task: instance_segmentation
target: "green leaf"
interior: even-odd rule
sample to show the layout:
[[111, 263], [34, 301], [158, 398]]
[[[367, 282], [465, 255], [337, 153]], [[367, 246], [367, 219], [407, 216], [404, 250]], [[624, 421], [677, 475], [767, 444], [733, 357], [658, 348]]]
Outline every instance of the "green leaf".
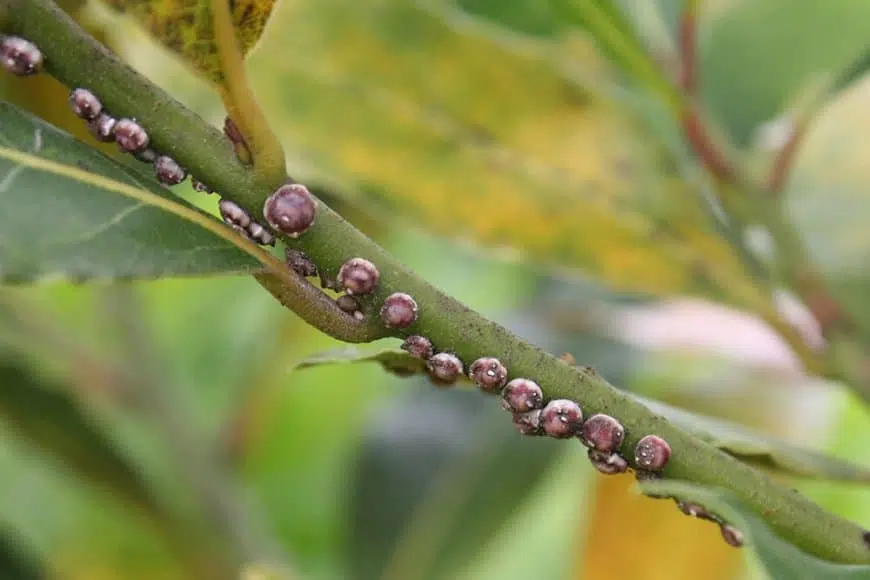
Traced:
[[[822, 453], [805, 449], [782, 440], [754, 432], [737, 424], [697, 414], [637, 395], [629, 394], [654, 412], [659, 414], [686, 431], [741, 460], [772, 471], [794, 476], [818, 478], [847, 482], [870, 483], [870, 468], [832, 457]], [[331, 351], [305, 359], [296, 367], [301, 369], [336, 364], [378, 363], [388, 371], [404, 376], [414, 374], [425, 374], [425, 363], [402, 350], [392, 349], [375, 351], [353, 348]], [[463, 376], [463, 382], [471, 382]]]
[[127, 460], [83, 411], [80, 405], [64, 387], [37, 375], [20, 360], [13, 357], [4, 351], [0, 363], [0, 419], [22, 438], [58, 460], [78, 474], [153, 514], [160, 513], [146, 484]]
[[40, 562], [34, 555], [23, 549], [15, 538], [13, 534], [4, 529], [0, 529], [0, 569], [4, 580], [45, 580], [46, 575]]
[[831, 292], [857, 322], [856, 326], [865, 333], [870, 329], [870, 303], [867, 299], [867, 291], [870, 286], [866, 265], [870, 259], [870, 230], [865, 226], [870, 212], [870, 198], [866, 194], [870, 182], [862, 142], [870, 127], [866, 80], [841, 93], [822, 110], [809, 129], [796, 156], [785, 188], [783, 201], [788, 217], [800, 233], [808, 248], [811, 259], [828, 282]]
[[407, 376], [417, 374], [425, 374], [426, 370], [425, 362], [412, 356], [408, 353], [399, 349], [387, 349], [375, 351], [354, 347], [349, 347], [329, 351], [306, 358], [298, 364], [296, 368], [303, 369], [338, 364], [378, 363], [388, 372], [401, 376]]
[[866, 49], [870, 31], [870, 4], [861, 0], [836, 0], [808, 3], [797, 10], [791, 0], [732, 2], [707, 24], [707, 40], [701, 44], [701, 58], [699, 63], [705, 100], [713, 112], [725, 125], [738, 143], [745, 144], [750, 141], [754, 130], [762, 123], [779, 114], [805, 87], [819, 83], [819, 74], [830, 75], [831, 82], [845, 73]]
[[851, 64], [848, 68], [839, 75], [832, 83], [831, 87], [833, 91], [839, 91], [847, 89], [866, 75], [867, 72], [870, 71], [870, 48], [862, 52]]
[[[590, 508], [586, 502], [595, 494], [586, 457], [573, 446], [565, 446], [542, 475], [540, 482], [522, 498], [522, 502], [496, 532], [490, 536], [483, 547], [465, 566], [445, 577], [454, 580], [502, 580], [512, 578], [534, 578], [538, 580], [559, 580], [570, 577], [576, 566], [575, 560], [578, 547], [578, 530], [586, 529], [588, 522], [584, 520]], [[536, 558], [530, 558], [528, 554], [535, 554]], [[541, 566], [541, 562], [547, 562], [547, 566]]]
[[[385, 406], [372, 417], [351, 475], [349, 515], [348, 562], [355, 578], [390, 580], [413, 578], [423, 580], [457, 578], [456, 571], [478, 560], [494, 535], [512, 519], [565, 449], [555, 441], [521, 438], [489, 398], [473, 392], [458, 390], [439, 392], [426, 388], [416, 390], [392, 405]], [[384, 501], [385, 491], [389, 489], [389, 501]]]
[[196, 276], [245, 273], [261, 269], [258, 251], [215, 220], [178, 198], [143, 174], [108, 158], [68, 135], [5, 103], [0, 102], [0, 193], [4, 205], [0, 217], [0, 280], [9, 283], [28, 283], [43, 279], [65, 278], [77, 281], [93, 279], [150, 279], [169, 276]]
[[[211, 0], [102, 0], [107, 4], [120, 11], [132, 16], [149, 31], [162, 44], [180, 56], [197, 70], [216, 83], [221, 84], [223, 76], [215, 42], [211, 10]], [[258, 41], [269, 19], [276, 0], [234, 0], [231, 4], [232, 18], [242, 54], [247, 54]]]
[[[870, 578], [870, 566], [842, 565], [818, 559], [806, 553], [775, 535], [759, 517], [744, 508], [728, 492], [715, 490], [680, 481], [656, 480], [649, 480], [640, 482], [641, 489], [650, 495], [669, 496], [696, 503], [738, 528], [744, 534], [745, 542], [757, 556], [764, 570], [771, 580], [842, 580]], [[697, 525], [710, 525], [700, 521]]]
[[[590, 39], [576, 32], [582, 18], [568, 9], [538, 18], [534, 15], [551, 8], [541, 3], [474, 3], [473, 9], [492, 12], [508, 23], [539, 21], [535, 32], [560, 31], [565, 35], [531, 36], [467, 12], [453, 2], [389, 0], [376, 3], [349, 3], [337, 0], [306, 0], [282, 4], [273, 24], [283, 35], [266, 37], [251, 67], [259, 82], [261, 102], [279, 129], [289, 155], [299, 159], [300, 175], [309, 180], [327, 179], [354, 193], [350, 199], [379, 216], [398, 217], [437, 234], [472, 240], [487, 247], [519, 250], [514, 255], [539, 265], [578, 268], [618, 288], [660, 293], [686, 291], [710, 294], [724, 287], [731, 296], [751, 296], [755, 292], [741, 265], [697, 205], [685, 202], [688, 193], [675, 174], [662, 176], [661, 151], [646, 129], [587, 87], [610, 83], [609, 68]], [[288, 54], [306, 54], [305, 58], [284, 58]]]
[[679, 427], [741, 460], [769, 470], [795, 476], [827, 479], [846, 482], [870, 483], [870, 467], [862, 466], [794, 445], [780, 439], [760, 434], [740, 425], [723, 420], [697, 414], [636, 395], [631, 395], [654, 412], [660, 414]]

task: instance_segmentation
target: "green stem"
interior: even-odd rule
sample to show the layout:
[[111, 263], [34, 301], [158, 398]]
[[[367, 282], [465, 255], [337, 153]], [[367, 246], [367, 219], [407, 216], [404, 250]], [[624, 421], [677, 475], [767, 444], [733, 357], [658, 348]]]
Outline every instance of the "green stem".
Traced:
[[617, 60], [625, 69], [641, 80], [655, 93], [660, 97], [671, 112], [678, 114], [684, 107], [684, 96], [676, 89], [670, 81], [661, 75], [656, 64], [645, 51], [640, 44], [629, 40], [629, 36], [623, 33], [619, 26], [626, 28], [630, 25], [614, 15], [621, 8], [617, 7], [609, 13], [602, 5], [602, 0], [575, 0], [574, 4], [579, 14], [586, 20], [586, 24], [596, 38]]
[[229, 0], [213, 0], [212, 5], [214, 35], [221, 64], [223, 83], [221, 90], [224, 103], [230, 117], [240, 128], [252, 153], [253, 159], [255, 180], [258, 185], [275, 189], [283, 183], [287, 175], [283, 147], [271, 128], [256, 100], [247, 78], [243, 56], [239, 48], [229, 8]]
[[[668, 440], [674, 453], [663, 476], [731, 490], [749, 507], [761, 515], [778, 534], [808, 552], [836, 562], [870, 563], [870, 547], [863, 541], [863, 530], [855, 524], [831, 514], [783, 485], [672, 425], [609, 384], [592, 369], [577, 369], [529, 344], [423, 281], [320, 201], [316, 225], [297, 241], [285, 241], [304, 250], [328, 276], [333, 276], [346, 259], [361, 255], [373, 261], [381, 272], [381, 284], [364, 308], [369, 320], [376, 320], [377, 305], [390, 293], [400, 291], [413, 295], [420, 307], [419, 318], [410, 328], [392, 335], [425, 334], [441, 349], [454, 351], [466, 363], [483, 356], [496, 356], [506, 364], [512, 376], [534, 377], [542, 386], [547, 398], [568, 398], [578, 401], [588, 414], [603, 412], [618, 417], [627, 429], [624, 449], [632, 449], [641, 437], [652, 432]], [[255, 185], [252, 176], [236, 159], [232, 149], [223, 136], [110, 54], [49, 0], [0, 0], [0, 7], [10, 7], [7, 31], [31, 39], [45, 52], [47, 70], [68, 85], [92, 88], [112, 111], [136, 116], [151, 133], [155, 146], [173, 156], [254, 215], [259, 215], [270, 190]]]

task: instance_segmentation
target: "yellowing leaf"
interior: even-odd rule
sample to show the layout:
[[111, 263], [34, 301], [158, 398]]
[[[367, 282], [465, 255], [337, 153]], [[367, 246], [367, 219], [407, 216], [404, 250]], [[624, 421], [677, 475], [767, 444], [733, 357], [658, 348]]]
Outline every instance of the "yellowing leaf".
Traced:
[[741, 551], [727, 545], [722, 539], [718, 528], [715, 524], [684, 515], [672, 500], [651, 499], [636, 492], [634, 478], [626, 476], [598, 476], [593, 514], [587, 523], [589, 534], [582, 534], [586, 544], [578, 553], [577, 579], [630, 578], [634, 580], [693, 580], [700, 577], [709, 580], [733, 580], [742, 562]]
[[[223, 78], [214, 37], [211, 8], [212, 0], [102, 0], [107, 4], [120, 11], [131, 15], [156, 37], [158, 41], [182, 57], [201, 73], [214, 82], [221, 84]], [[231, 0], [232, 17], [242, 54], [247, 54], [259, 39], [271, 13], [275, 0]]]
[[[267, 38], [250, 64], [260, 100], [298, 164], [290, 168], [293, 176], [337, 178], [362, 196], [360, 202], [387, 215], [398, 215], [437, 234], [470, 239], [489, 247], [510, 247], [543, 264], [580, 268], [620, 288], [663, 293], [727, 288], [726, 294], [750, 302], [758, 298], [737, 259], [692, 200], [694, 194], [676, 176], [662, 177], [660, 152], [649, 146], [649, 136], [612, 104], [592, 96], [552, 63], [508, 36], [493, 38], [402, 0], [385, 0], [375, 3], [350, 3], [337, 0], [286, 0], [275, 13], [275, 27], [283, 33]], [[601, 66], [590, 44], [574, 38], [553, 46], [551, 52], [577, 58], [578, 67], [594, 71]]]

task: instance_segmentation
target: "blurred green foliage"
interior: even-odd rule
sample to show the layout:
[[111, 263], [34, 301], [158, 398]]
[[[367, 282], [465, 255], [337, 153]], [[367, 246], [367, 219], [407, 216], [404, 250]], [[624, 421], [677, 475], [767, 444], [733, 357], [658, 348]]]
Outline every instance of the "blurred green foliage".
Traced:
[[[0, 428], [0, 523], [0, 576], [7, 578], [113, 579], [240, 578], [302, 577], [315, 579], [670, 578], [700, 570], [709, 578], [764, 577], [764, 572], [710, 534], [694, 532], [702, 523], [638, 502], [617, 483], [592, 475], [579, 447], [519, 438], [491, 399], [466, 388], [437, 392], [421, 378], [397, 378], [368, 363], [295, 370], [300, 361], [337, 346], [284, 310], [248, 278], [220, 277], [87, 286], [62, 283], [0, 292]], [[669, 74], [675, 72], [680, 1], [488, 0], [347, 3], [330, 0], [282, 0], [249, 62], [257, 95], [285, 145], [292, 175], [329, 191], [330, 200], [407, 264], [438, 286], [552, 352], [570, 352], [620, 386], [869, 465], [867, 413], [844, 389], [720, 350], [700, 353], [664, 333], [653, 347], [637, 339], [648, 327], [618, 327], [619, 314], [633, 307], [648, 314], [677, 297], [692, 295], [766, 314], [771, 298], [709, 206], [709, 183], [683, 143], [680, 127], [631, 59], [624, 60], [591, 18], [599, 9], [616, 23], [612, 32]], [[808, 94], [822, 93], [782, 194], [783, 206], [839, 297], [855, 317], [870, 322], [867, 294], [866, 174], [860, 138], [869, 122], [866, 80], [858, 70], [848, 86], [820, 92], [866, 56], [870, 6], [859, 0], [838, 0], [797, 7], [784, 0], [706, 0], [698, 24], [699, 70], [704, 117], [752, 173], [767, 171], [774, 155], [769, 121], [791, 119]], [[208, 86], [138, 31], [133, 22], [95, 5], [65, 5], [113, 48], [203, 116], [218, 123], [223, 114]], [[2, 96], [83, 137], [56, 82], [0, 78]], [[870, 492], [838, 483], [795, 483], [833, 511], [870, 526]], [[756, 338], [751, 328], [717, 326], [698, 314], [699, 334], [735, 343]], [[175, 192], [212, 213], [216, 202], [184, 186]], [[680, 544], [681, 566], [660, 565], [663, 547]], [[72, 258], [33, 264], [56, 274]], [[678, 333], [678, 323], [664, 317], [658, 324]]]

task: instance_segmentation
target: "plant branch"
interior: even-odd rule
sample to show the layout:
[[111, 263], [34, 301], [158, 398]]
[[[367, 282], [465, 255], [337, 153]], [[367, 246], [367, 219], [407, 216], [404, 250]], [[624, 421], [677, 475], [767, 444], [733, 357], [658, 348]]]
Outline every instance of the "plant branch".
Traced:
[[[772, 300], [777, 288], [768, 268], [744, 245], [743, 236], [746, 226], [770, 215], [769, 199], [756, 200], [746, 193], [750, 188], [725, 150], [714, 141], [696, 100], [700, 76], [697, 64], [697, 29], [701, 0], [685, 0], [680, 16], [677, 39], [679, 61], [678, 84], [681, 91], [679, 102], [681, 107], [677, 114], [677, 119], [682, 128], [685, 140], [711, 179], [710, 193], [719, 201], [728, 213], [731, 223], [719, 224], [721, 231], [756, 282], [765, 290], [766, 300], [753, 306], [752, 310], [757, 314], [781, 336], [801, 361], [808, 373], [821, 374], [827, 370], [826, 365], [817, 352], [812, 349], [793, 325], [781, 315]], [[765, 219], [760, 220], [770, 227]]]
[[[612, 386], [590, 368], [577, 369], [516, 337], [506, 329], [471, 310], [418, 277], [320, 201], [316, 225], [297, 240], [284, 240], [304, 250], [330, 278], [345, 260], [361, 255], [377, 264], [382, 280], [371, 301], [363, 306], [368, 319], [376, 320], [376, 308], [388, 294], [398, 291], [410, 293], [421, 307], [417, 321], [405, 331], [394, 331], [392, 335], [425, 334], [441, 349], [454, 351], [466, 363], [486, 355], [499, 357], [513, 376], [531, 376], [543, 386], [547, 398], [568, 398], [579, 402], [588, 414], [602, 412], [618, 417], [626, 428], [625, 449], [630, 449], [646, 434], [655, 433], [669, 441], [674, 453], [663, 476], [731, 490], [754, 511], [763, 516], [778, 534], [808, 552], [836, 562], [870, 563], [870, 547], [863, 540], [864, 529], [829, 513], [790, 489], [681, 430]], [[151, 134], [155, 147], [167, 152], [254, 215], [258, 215], [270, 191], [255, 184], [249, 171], [237, 161], [232, 149], [222, 135], [128, 67], [89, 36], [49, 0], [0, 0], [0, 7], [10, 8], [6, 31], [24, 36], [39, 45], [45, 55], [47, 70], [69, 86], [86, 86], [95, 91], [111, 110], [137, 117]]]
[[[753, 221], [762, 223], [771, 234], [776, 246], [775, 272], [766, 279], [758, 279], [772, 290], [777, 281], [788, 286], [799, 296], [818, 322], [823, 335], [831, 346], [822, 358], [808, 349], [802, 338], [779, 317], [764, 317], [790, 345], [800, 357], [809, 371], [818, 372], [829, 378], [842, 381], [870, 404], [870, 378], [866, 369], [870, 366], [867, 357], [854, 357], [854, 351], [866, 350], [868, 346], [855, 332], [855, 323], [829, 291], [825, 282], [810, 259], [808, 252], [799, 234], [783, 215], [777, 201], [797, 150], [807, 129], [811, 114], [821, 107], [822, 97], [816, 96], [805, 106], [791, 137], [777, 155], [762, 191], [734, 169], [735, 165], [725, 152], [716, 147], [710, 139], [694, 103], [689, 100], [694, 97], [699, 79], [696, 63], [696, 34], [699, 0], [687, 0], [680, 18], [678, 41], [681, 65], [680, 82], [686, 98], [682, 121], [686, 139], [715, 183], [718, 198], [732, 219], [737, 221], [741, 229]], [[745, 261], [756, 259], [741, 247], [737, 247]], [[741, 244], [739, 240], [732, 237], [732, 243]]]
[[683, 93], [680, 119], [685, 137], [696, 154], [714, 177], [723, 180], [729, 180], [732, 175], [732, 169], [726, 157], [713, 142], [702, 120], [695, 100], [698, 83], [696, 47], [699, 0], [687, 0], [680, 15], [677, 40], [679, 53], [679, 85]]
[[[664, 104], [682, 128], [684, 137], [703, 168], [711, 175], [714, 188], [713, 193], [736, 221], [752, 214], [753, 206], [735, 185], [739, 177], [732, 162], [714, 141], [695, 100], [699, 79], [696, 52], [697, 22], [701, 0], [686, 0], [680, 18], [678, 34], [678, 44], [680, 65], [677, 82], [673, 83], [666, 77], [640, 45], [625, 40], [618, 27], [604, 9], [596, 1], [580, 2], [579, 7], [598, 38], [626, 68], [633, 71]], [[756, 313], [779, 334], [801, 361], [808, 373], [821, 373], [825, 368], [824, 364], [799, 333], [777, 310], [773, 301], [774, 289], [766, 269], [745, 246], [742, 241], [743, 229], [732, 224], [722, 224], [717, 221], [716, 225], [728, 240], [754, 278], [764, 289], [766, 295], [760, 299], [754, 297], [748, 300], [743, 291], [725, 283], [721, 286], [732, 294], [729, 298], [741, 307]]]
[[780, 197], [796, 154], [806, 132], [806, 122], [802, 122], [793, 128], [791, 134], [785, 143], [777, 153], [774, 160], [764, 186], [765, 190], [773, 197]]
[[679, 79], [679, 84], [684, 93], [695, 95], [698, 82], [696, 71], [696, 50], [697, 24], [700, 0], [686, 0], [679, 18], [678, 34], [677, 41], [680, 60]]

